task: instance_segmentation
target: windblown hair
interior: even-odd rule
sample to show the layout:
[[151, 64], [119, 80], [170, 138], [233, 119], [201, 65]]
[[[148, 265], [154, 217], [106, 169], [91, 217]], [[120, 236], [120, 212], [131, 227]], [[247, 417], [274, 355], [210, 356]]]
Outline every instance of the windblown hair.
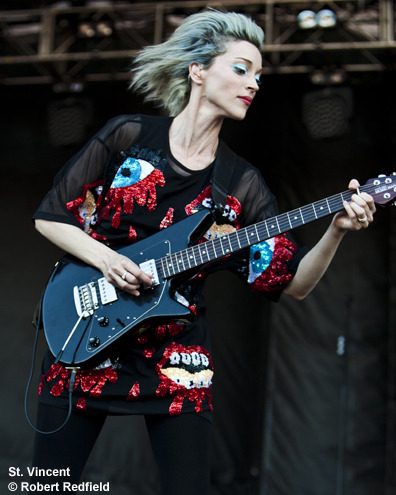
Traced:
[[146, 102], [153, 102], [166, 109], [169, 114], [173, 116], [181, 112], [188, 103], [190, 91], [189, 72], [189, 65], [195, 62], [201, 64], [205, 69], [210, 66], [215, 57], [225, 52], [227, 48], [227, 42], [241, 40], [250, 42], [261, 51], [264, 43], [264, 32], [251, 19], [241, 14], [231, 12], [225, 13], [214, 10], [210, 10], [188, 16], [174, 32], [168, 40], [160, 44], [146, 47], [136, 58], [131, 72], [133, 76], [129, 88], [140, 94], [144, 94]]

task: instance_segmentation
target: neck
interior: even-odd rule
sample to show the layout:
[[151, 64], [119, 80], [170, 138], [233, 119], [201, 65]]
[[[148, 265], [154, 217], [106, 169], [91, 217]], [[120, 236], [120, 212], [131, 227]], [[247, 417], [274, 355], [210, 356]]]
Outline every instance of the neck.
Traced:
[[185, 166], [193, 170], [197, 170], [205, 168], [214, 160], [217, 150], [220, 130], [222, 125], [223, 119], [211, 119], [201, 113], [203, 111], [195, 111], [193, 107], [189, 104], [181, 113], [174, 118], [169, 133], [169, 141], [172, 154]]

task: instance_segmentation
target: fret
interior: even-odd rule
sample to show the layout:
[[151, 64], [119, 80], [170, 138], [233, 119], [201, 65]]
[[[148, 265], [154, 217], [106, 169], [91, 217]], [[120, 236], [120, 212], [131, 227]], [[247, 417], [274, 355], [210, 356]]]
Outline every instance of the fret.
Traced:
[[[166, 274], [164, 262], [164, 258], [161, 258], [160, 261], [161, 263], [162, 273], [166, 278]], [[169, 276], [169, 273], [168, 274]]]
[[179, 273], [178, 264], [177, 256], [177, 252], [171, 255], [171, 260], [173, 268], [174, 274]]
[[259, 239], [256, 234], [256, 239], [254, 239], [255, 233], [256, 232], [252, 231], [252, 227], [250, 226], [246, 228], [246, 232], [248, 241], [248, 245], [252, 245], [257, 243], [258, 241], [259, 243]]
[[191, 261], [193, 258], [192, 253], [191, 255], [191, 251], [188, 247], [185, 252], [186, 252], [186, 260], [189, 266], [190, 269], [192, 267], [191, 262]]
[[332, 211], [329, 204], [328, 198], [326, 198], [326, 203], [328, 207], [329, 212], [331, 212]]
[[294, 228], [301, 225], [303, 223], [303, 219], [302, 219], [300, 210], [298, 209], [290, 211], [289, 214], [289, 218], [291, 222], [292, 226], [292, 228]]
[[305, 224], [305, 222], [302, 212], [301, 208], [299, 208], [301, 219], [303, 224]]
[[287, 216], [289, 225], [291, 229], [293, 228], [290, 217], [290, 213], [288, 211]]
[[242, 248], [239, 237], [239, 232], [237, 231], [235, 232], [236, 236], [236, 240], [237, 238], [239, 248]]
[[[198, 248], [201, 258], [204, 264], [205, 261], [208, 261], [208, 258], [206, 249], [204, 248], [202, 252], [201, 248], [205, 245], [203, 244], [198, 244]], [[203, 255], [204, 256], [205, 254], [207, 259], [204, 261]]]
[[[174, 275], [175, 273], [174, 266], [173, 264], [171, 255], [167, 255], [166, 258], [166, 262], [169, 276]], [[171, 273], [171, 271], [172, 269], [173, 273]]]
[[221, 238], [223, 242], [224, 241], [228, 241], [228, 243], [229, 247], [225, 249], [226, 254], [231, 254], [229, 253], [233, 251], [232, 248], [230, 241], [229, 235], [226, 235]]
[[287, 214], [282, 214], [277, 217], [278, 219], [278, 223], [279, 231], [280, 233], [288, 231], [289, 229], [290, 224], [289, 219]]
[[279, 234], [281, 231], [281, 230], [279, 226], [278, 217], [275, 217], [276, 222], [278, 231]]
[[315, 214], [316, 218], [320, 218], [332, 212], [331, 211], [327, 200], [321, 200], [314, 203]]
[[237, 251], [242, 248], [241, 247], [239, 240], [239, 236], [237, 234], [238, 231], [232, 232], [229, 236], [230, 243], [232, 252]]
[[208, 256], [209, 260], [212, 260], [217, 258], [214, 246], [214, 242], [213, 241], [209, 241], [205, 244], [207, 245]]
[[260, 238], [258, 231], [256, 223], [254, 226], [257, 239], [258, 239], [259, 242]]
[[312, 203], [301, 208], [300, 211], [302, 211], [302, 212], [304, 223], [312, 221], [315, 216], [315, 212]]
[[213, 239], [212, 242], [213, 250], [214, 254], [214, 258], [217, 259], [219, 257], [216, 250], [216, 239]]
[[193, 249], [191, 247], [186, 249], [187, 253], [187, 254], [189, 266], [191, 268], [196, 266], [196, 261], [194, 255]]
[[183, 255], [183, 251], [179, 253], [179, 257], [177, 258], [178, 262], [179, 272], [181, 271], [180, 268], [181, 265], [183, 265], [183, 269], [185, 272], [186, 268], [184, 262]]
[[[267, 229], [269, 233], [269, 237], [272, 237], [276, 235], [277, 233], [276, 231], [277, 227], [273, 221], [274, 219], [272, 218], [270, 219], [265, 221], [267, 228]], [[271, 220], [271, 222], [269, 225], [269, 220]]]
[[215, 246], [216, 258], [218, 258], [222, 256], [222, 247], [221, 242], [219, 237], [216, 237], [213, 242], [213, 243]]

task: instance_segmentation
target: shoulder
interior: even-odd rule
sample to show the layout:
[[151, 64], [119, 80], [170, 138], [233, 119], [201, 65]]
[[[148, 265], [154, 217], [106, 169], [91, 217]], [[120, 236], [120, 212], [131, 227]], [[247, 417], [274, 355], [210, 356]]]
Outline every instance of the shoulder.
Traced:
[[262, 186], [267, 187], [261, 172], [257, 167], [241, 156], [237, 154], [225, 143], [221, 140], [221, 151], [222, 149], [221, 157], [222, 161], [226, 163], [226, 167], [228, 167], [233, 176], [231, 183], [235, 186], [241, 181], [245, 184], [251, 183], [257, 185], [259, 182]]
[[169, 118], [161, 116], [154, 116], [142, 114], [124, 114], [112, 118], [95, 134], [94, 139], [102, 142], [109, 150], [121, 150], [130, 146], [144, 136], [146, 140], [148, 136], [157, 136], [161, 134], [161, 130], [167, 125], [170, 125]]
[[146, 126], [161, 127], [167, 124], [169, 117], [140, 114], [122, 114], [109, 119], [99, 132], [97, 135], [104, 137], [107, 137], [112, 134], [119, 132], [120, 130], [125, 131], [129, 129], [136, 135], [136, 130], [143, 128]]

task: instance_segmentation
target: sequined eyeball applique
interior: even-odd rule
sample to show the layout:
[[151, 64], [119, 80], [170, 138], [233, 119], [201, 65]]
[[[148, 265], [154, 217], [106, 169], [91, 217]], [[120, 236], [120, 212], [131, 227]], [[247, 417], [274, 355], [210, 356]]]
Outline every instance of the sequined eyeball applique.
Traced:
[[127, 214], [132, 214], [134, 207], [134, 200], [140, 206], [146, 205], [148, 211], [153, 211], [157, 205], [157, 199], [156, 186], [163, 187], [166, 183], [162, 172], [154, 167], [149, 163], [143, 160], [128, 157], [119, 168], [116, 174], [109, 190], [106, 196], [106, 204], [103, 209], [103, 219], [109, 218], [111, 212], [115, 210], [111, 223], [113, 228], [118, 228], [120, 224], [120, 220], [122, 210]]
[[[249, 264], [251, 269], [249, 274], [250, 286], [253, 290], [261, 292], [262, 291], [270, 293], [278, 293], [293, 279], [293, 274], [288, 271], [288, 263], [292, 258], [297, 248], [295, 244], [283, 235], [279, 235], [272, 239], [273, 243], [272, 251], [273, 252], [270, 260], [270, 252], [271, 246], [265, 247], [261, 250], [254, 250]], [[264, 271], [259, 273], [254, 271], [265, 267]], [[263, 254], [263, 260], [260, 259]]]
[[248, 283], [253, 283], [257, 277], [259, 277], [269, 266], [273, 256], [274, 250], [274, 246], [275, 242], [273, 238], [269, 239], [269, 240], [255, 245], [250, 248], [249, 271]]
[[155, 393], [159, 396], [164, 396], [168, 394], [175, 397], [169, 409], [170, 415], [179, 415], [185, 398], [192, 402], [195, 402], [195, 412], [203, 412], [203, 400], [208, 399], [209, 408], [212, 409], [211, 402], [211, 389], [213, 373], [213, 367], [209, 353], [202, 346], [192, 346], [186, 347], [180, 344], [172, 343], [167, 347], [161, 360], [157, 365], [156, 369], [161, 381]]
[[128, 157], [123, 163], [118, 170], [115, 176], [110, 188], [128, 187], [142, 180], [152, 173], [154, 167], [149, 163], [143, 160], [139, 160]]

